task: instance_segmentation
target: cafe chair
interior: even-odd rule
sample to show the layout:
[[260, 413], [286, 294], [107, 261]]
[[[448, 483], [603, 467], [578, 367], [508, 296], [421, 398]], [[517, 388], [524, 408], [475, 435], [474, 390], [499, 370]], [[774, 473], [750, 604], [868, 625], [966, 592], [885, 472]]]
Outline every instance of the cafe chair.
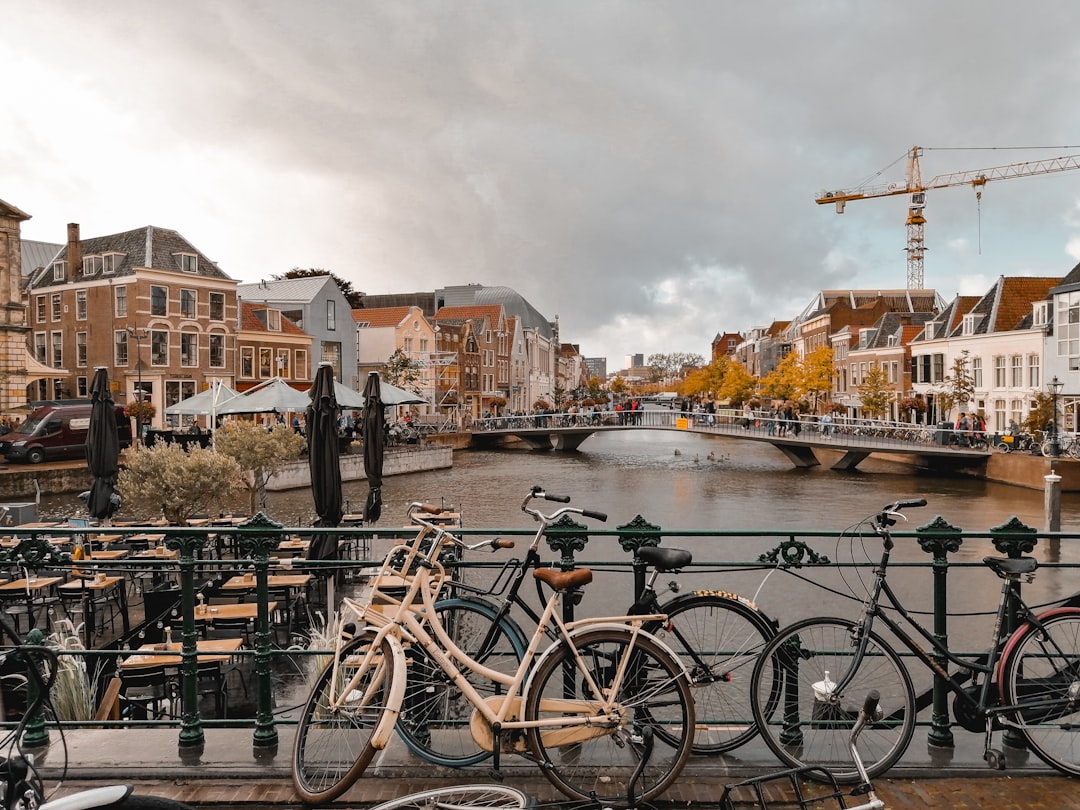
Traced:
[[121, 716], [132, 720], [172, 719], [177, 716], [176, 708], [178, 701], [175, 681], [169, 677], [164, 666], [155, 666], [126, 669], [120, 667], [119, 672], [121, 683], [120, 698]]
[[242, 637], [246, 647], [251, 641], [251, 630], [252, 620], [242, 617], [225, 617], [221, 618], [212, 618], [206, 628], [206, 637], [212, 639], [231, 638]]

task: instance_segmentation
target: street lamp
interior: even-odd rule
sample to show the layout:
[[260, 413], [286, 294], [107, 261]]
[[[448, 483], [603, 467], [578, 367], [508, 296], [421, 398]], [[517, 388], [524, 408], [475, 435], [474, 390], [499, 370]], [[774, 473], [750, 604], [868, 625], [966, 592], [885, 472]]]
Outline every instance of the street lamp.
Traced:
[[137, 349], [137, 384], [136, 395], [139, 406], [136, 413], [137, 433], [137, 444], [143, 444], [142, 429], [142, 414], [143, 392], [141, 370], [142, 372], [141, 349], [141, 341], [148, 337], [148, 331], [145, 329], [137, 329], [133, 327], [127, 327], [127, 332], [131, 338], [136, 341]]
[[1058, 396], [1064, 384], [1056, 375], [1047, 383], [1047, 387], [1052, 396], [1051, 445], [1051, 456], [1056, 458], [1060, 456], [1060, 446], [1057, 413], [1058, 415], [1057, 404]]

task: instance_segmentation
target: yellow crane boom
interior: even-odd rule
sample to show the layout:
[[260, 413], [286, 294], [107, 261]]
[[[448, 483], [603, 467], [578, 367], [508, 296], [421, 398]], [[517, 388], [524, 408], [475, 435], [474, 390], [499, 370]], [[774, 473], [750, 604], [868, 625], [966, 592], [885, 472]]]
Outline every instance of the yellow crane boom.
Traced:
[[924, 239], [926, 190], [968, 185], [975, 189], [977, 197], [981, 197], [981, 188], [989, 181], [1032, 176], [1060, 172], [1080, 168], [1080, 155], [1071, 155], [1016, 163], [981, 169], [941, 174], [924, 183], [921, 178], [919, 159], [923, 150], [915, 145], [907, 154], [906, 181], [873, 186], [867, 185], [831, 191], [823, 191], [814, 199], [818, 205], [834, 203], [837, 213], [843, 213], [846, 203], [855, 200], [904, 195], [910, 195], [907, 223], [908, 247], [907, 288], [922, 289], [924, 285]]

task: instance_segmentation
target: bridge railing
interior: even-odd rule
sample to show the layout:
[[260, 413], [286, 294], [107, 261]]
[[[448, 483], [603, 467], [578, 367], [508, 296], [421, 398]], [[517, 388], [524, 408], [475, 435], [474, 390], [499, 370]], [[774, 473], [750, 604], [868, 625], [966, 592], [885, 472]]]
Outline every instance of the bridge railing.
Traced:
[[[170, 579], [178, 585], [175, 601], [159, 615], [143, 616], [130, 632], [100, 649], [66, 648], [60, 654], [85, 662], [85, 672], [101, 674], [97, 698], [121, 661], [148, 640], [160, 638], [166, 627], [178, 628], [180, 715], [162, 720], [107, 719], [37, 720], [33, 729], [39, 741], [58, 725], [92, 727], [166, 725], [178, 728], [180, 747], [202, 745], [206, 728], [237, 726], [251, 729], [255, 746], [276, 746], [280, 728], [295, 723], [297, 713], [274, 708], [301, 705], [318, 660], [330, 652], [332, 641], [326, 632], [327, 598], [331, 605], [343, 587], [362, 595], [365, 580], [395, 541], [413, 536], [408, 529], [342, 528], [335, 529], [287, 528], [259, 515], [232, 529], [174, 527], [109, 529], [124, 536], [152, 531], [165, 534], [164, 544], [178, 559], [72, 561], [46, 542], [48, 535], [71, 534], [69, 529], [23, 531], [23, 541], [2, 560], [15, 569], [64, 575], [89, 566], [127, 578], [147, 573]], [[678, 579], [684, 593], [700, 588], [741, 594], [781, 625], [812, 615], [856, 616], [879, 549], [872, 533], [804, 530], [696, 531], [662, 529], [639, 515], [623, 525], [603, 532], [566, 520], [548, 530], [546, 565], [566, 568], [587, 564], [597, 575], [578, 611], [611, 613], [612, 605], [629, 604], [643, 581], [643, 570], [633, 563], [632, 552], [643, 545], [683, 546], [694, 551], [695, 561]], [[989, 640], [996, 593], [989, 571], [978, 561], [989, 552], [1013, 557], [1032, 553], [1040, 559], [1039, 577], [1023, 591], [1030, 604], [1049, 604], [1072, 595], [1075, 586], [1080, 534], [1038, 532], [1015, 519], [985, 531], [964, 531], [939, 517], [912, 531], [896, 534], [892, 583], [916, 616], [956, 648], [976, 656]], [[200, 594], [218, 593], [225, 578], [248, 571], [254, 578], [249, 597], [258, 607], [250, 643], [235, 655], [248, 664], [253, 707], [247, 717], [205, 718], [199, 711], [198, 635]], [[268, 603], [283, 598], [271, 589], [272, 575], [311, 573], [316, 579], [311, 599], [292, 603], [293, 617], [303, 617], [280, 637]], [[280, 543], [298, 536], [336, 535], [343, 560], [276, 559]], [[479, 554], [455, 566], [455, 575], [475, 583], [493, 583], [520, 552], [506, 552], [500, 559]], [[919, 719], [943, 740], [951, 734], [951, 723], [943, 706], [935, 701], [933, 713]], [[462, 529], [465, 537], [532, 535], [529, 529]], [[238, 554], [235, 558], [209, 555], [219, 544], [223, 530]], [[933, 690], [933, 678], [913, 665], [912, 674], [921, 690]], [[43, 633], [31, 638], [44, 644]]]

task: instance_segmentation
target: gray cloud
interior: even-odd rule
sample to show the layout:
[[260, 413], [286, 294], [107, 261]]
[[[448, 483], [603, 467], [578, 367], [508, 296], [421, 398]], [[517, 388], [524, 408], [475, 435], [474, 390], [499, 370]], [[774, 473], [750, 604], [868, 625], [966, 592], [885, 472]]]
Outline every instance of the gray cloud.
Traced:
[[[0, 114], [6, 136], [0, 156], [10, 169], [0, 197], [33, 213], [27, 236], [60, 241], [68, 220], [100, 234], [150, 223], [179, 229], [238, 278], [250, 281], [297, 265], [330, 268], [373, 294], [471, 282], [512, 285], [562, 325], [562, 337], [617, 364], [627, 352], [689, 351], [707, 354], [712, 335], [790, 317], [821, 287], [903, 287], [905, 280], [904, 198], [853, 203], [842, 218], [812, 202], [817, 191], [857, 184], [912, 147], [1003, 147], [1077, 142], [1077, 53], [1070, 4], [992, 2], [873, 4], [848, 1], [801, 3], [289, 3], [263, 2], [156, 4], [44, 2], [7, 10], [13, 22], [0, 31], [0, 55], [21, 77], [15, 103]], [[988, 185], [980, 214], [968, 189], [932, 193], [927, 213], [927, 283], [948, 296], [1004, 273], [1068, 271], [1075, 259], [1077, 175]], [[1031, 159], [1028, 152], [926, 152], [923, 176]], [[903, 180], [902, 161], [883, 180]]]

